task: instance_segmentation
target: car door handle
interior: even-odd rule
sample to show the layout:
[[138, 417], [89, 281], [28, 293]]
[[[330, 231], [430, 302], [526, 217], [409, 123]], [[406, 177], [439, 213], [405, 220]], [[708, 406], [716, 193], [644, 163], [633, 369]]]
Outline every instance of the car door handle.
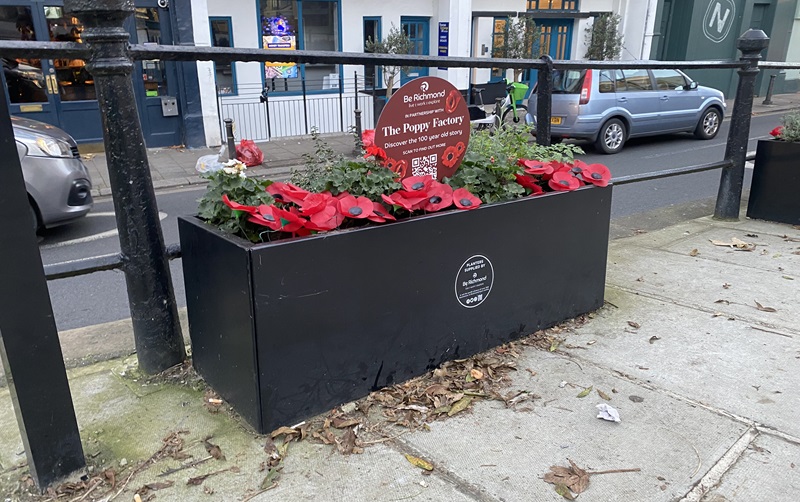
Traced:
[[669, 99], [669, 97], [667, 96], [663, 96], [659, 99], [662, 101], [668, 101]]
[[617, 99], [618, 101], [622, 103], [626, 103], [628, 101], [626, 97], [621, 97]]

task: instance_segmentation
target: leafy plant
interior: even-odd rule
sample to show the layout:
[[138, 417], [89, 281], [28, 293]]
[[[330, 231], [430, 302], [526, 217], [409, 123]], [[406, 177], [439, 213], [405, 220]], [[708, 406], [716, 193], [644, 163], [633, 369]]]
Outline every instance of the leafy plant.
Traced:
[[[370, 37], [366, 42], [365, 47], [368, 52], [376, 53], [405, 55], [410, 54], [413, 48], [413, 44], [409, 37], [400, 29], [393, 24], [387, 36], [382, 40], [375, 41]], [[409, 66], [392, 65], [385, 65], [383, 68], [383, 77], [386, 88], [386, 96], [387, 100], [392, 96], [395, 79], [402, 72], [407, 72], [411, 70]]]
[[521, 159], [532, 159], [542, 161], [573, 162], [575, 154], [583, 154], [582, 149], [573, 145], [559, 144], [548, 147], [528, 142], [529, 134], [524, 128], [503, 128], [496, 131], [473, 131], [464, 159], [458, 171], [447, 182], [455, 188], [465, 188], [480, 198], [484, 203], [489, 204], [513, 199], [526, 195], [525, 188], [518, 183], [516, 177], [521, 171], [517, 161]]
[[[495, 53], [504, 58], [519, 59], [525, 59], [538, 58], [542, 52], [541, 43], [540, 43], [542, 31], [532, 18], [525, 16], [514, 18], [508, 18], [506, 22], [504, 44], [502, 47], [498, 47]], [[514, 81], [518, 81], [523, 71], [522, 69], [514, 69]]]
[[618, 26], [621, 19], [619, 15], [608, 13], [603, 13], [595, 18], [593, 23], [590, 27], [586, 28], [586, 36], [589, 45], [584, 59], [595, 60], [614, 60], [619, 57], [622, 48], [623, 38], [618, 32]]
[[769, 133], [777, 139], [789, 142], [800, 142], [800, 111], [794, 111], [785, 115], [782, 119], [783, 125], [774, 129]]

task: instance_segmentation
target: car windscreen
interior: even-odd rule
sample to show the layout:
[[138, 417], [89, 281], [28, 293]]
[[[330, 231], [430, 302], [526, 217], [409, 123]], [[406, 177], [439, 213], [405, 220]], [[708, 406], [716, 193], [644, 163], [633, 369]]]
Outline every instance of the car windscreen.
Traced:
[[570, 69], [562, 70], [557, 69], [553, 71], [553, 94], [580, 94], [586, 70], [574, 70]]

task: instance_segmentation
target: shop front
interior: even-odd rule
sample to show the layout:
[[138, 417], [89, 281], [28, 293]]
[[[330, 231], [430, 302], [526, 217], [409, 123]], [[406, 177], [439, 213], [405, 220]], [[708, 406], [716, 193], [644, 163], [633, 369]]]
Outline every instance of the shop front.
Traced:
[[[4, 86], [12, 114], [52, 124], [64, 129], [80, 143], [96, 143], [102, 141], [102, 127], [93, 78], [87, 70], [84, 61], [79, 59], [42, 59], [18, 58], [2, 60], [3, 66]], [[158, 147], [182, 144], [183, 126], [179, 111], [178, 76], [175, 63], [160, 61], [142, 61], [136, 63], [132, 77], [147, 147]], [[0, 0], [0, 39], [83, 43], [83, 26], [79, 20], [65, 11], [62, 2], [36, 0], [30, 1]], [[125, 22], [133, 44], [172, 44], [172, 36], [169, 10], [160, 7], [153, 1], [136, 1], [135, 14]]]

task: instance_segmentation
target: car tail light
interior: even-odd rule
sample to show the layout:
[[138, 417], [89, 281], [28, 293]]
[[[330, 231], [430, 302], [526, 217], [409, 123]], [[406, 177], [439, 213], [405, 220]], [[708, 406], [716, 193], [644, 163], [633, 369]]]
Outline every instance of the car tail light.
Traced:
[[591, 93], [592, 79], [593, 70], [587, 70], [584, 77], [583, 84], [580, 95], [580, 99], [579, 104], [583, 105], [588, 104], [590, 97]]

